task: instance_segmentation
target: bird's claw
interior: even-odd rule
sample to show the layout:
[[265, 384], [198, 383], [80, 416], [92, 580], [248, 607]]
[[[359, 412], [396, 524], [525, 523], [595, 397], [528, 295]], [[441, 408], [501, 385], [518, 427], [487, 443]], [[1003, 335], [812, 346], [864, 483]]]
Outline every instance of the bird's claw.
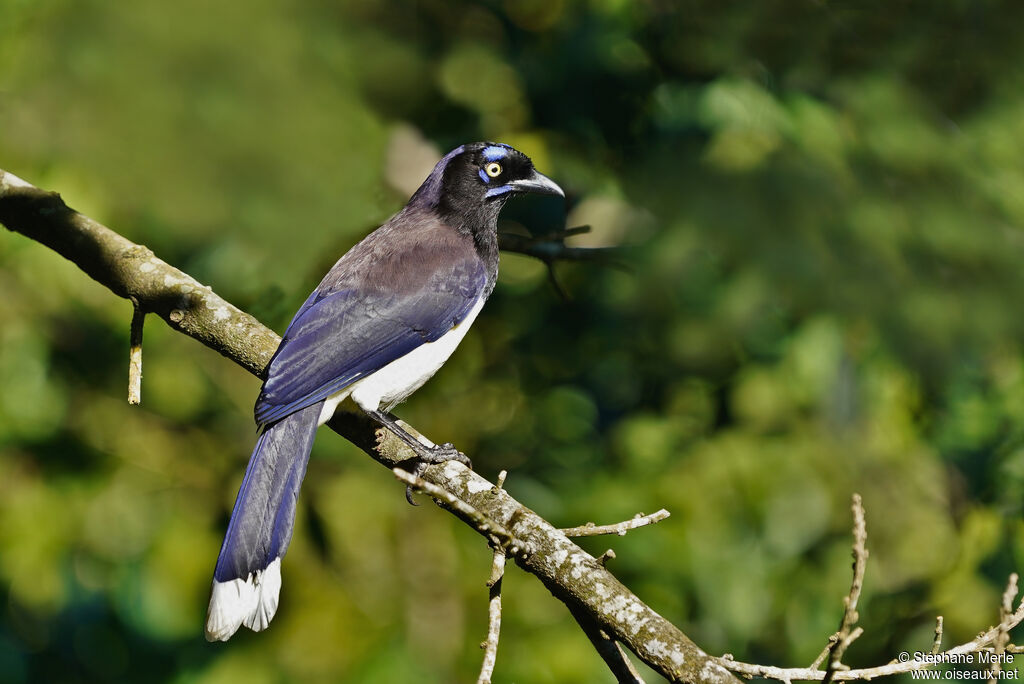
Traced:
[[[420, 477], [429, 465], [439, 464], [455, 460], [472, 470], [472, 464], [470, 459], [456, 448], [451, 442], [434, 446], [418, 457], [412, 469], [412, 474], [416, 477]], [[418, 505], [412, 498], [414, 487], [407, 484], [406, 491], [406, 499], [412, 505]]]
[[[412, 471], [412, 475], [419, 478], [425, 470], [428, 464], [422, 461], [417, 461], [413, 466]], [[413, 498], [414, 489], [412, 485], [407, 485], [405, 495], [408, 503], [413, 506], [417, 506], [419, 505]]]
[[427, 464], [439, 464], [454, 460], [472, 469], [472, 464], [469, 458], [455, 447], [452, 443], [448, 442], [443, 444], [434, 446], [418, 457], [419, 462]]
[[439, 462], [445, 462], [454, 460], [464, 465], [472, 471], [472, 462], [466, 455], [458, 450], [452, 443], [448, 442], [443, 444], [436, 448], [442, 460]]

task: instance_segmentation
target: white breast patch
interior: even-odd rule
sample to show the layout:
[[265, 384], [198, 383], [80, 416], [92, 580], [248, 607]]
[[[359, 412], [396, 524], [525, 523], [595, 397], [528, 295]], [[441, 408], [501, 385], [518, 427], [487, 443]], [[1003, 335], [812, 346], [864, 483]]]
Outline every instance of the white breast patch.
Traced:
[[319, 417], [319, 426], [330, 420], [339, 404], [349, 395], [357, 405], [365, 411], [374, 411], [382, 407], [386, 410], [407, 398], [435, 374], [456, 349], [484, 305], [482, 297], [459, 324], [433, 342], [425, 343], [373, 373], [362, 378], [329, 397], [326, 401]]

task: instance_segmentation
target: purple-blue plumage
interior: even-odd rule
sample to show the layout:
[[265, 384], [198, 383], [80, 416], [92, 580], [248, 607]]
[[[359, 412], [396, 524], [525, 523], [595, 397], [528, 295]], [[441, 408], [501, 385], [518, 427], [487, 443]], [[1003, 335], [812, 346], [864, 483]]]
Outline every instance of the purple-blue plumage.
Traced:
[[408, 205], [420, 205], [428, 207], [438, 207], [443, 188], [444, 173], [451, 161], [464, 152], [467, 146], [463, 145], [454, 149], [439, 160], [429, 175], [409, 200]]
[[[242, 579], [263, 570], [275, 559], [283, 556], [290, 541], [295, 513], [295, 503], [304, 475], [316, 428], [321, 405], [313, 405], [302, 411], [296, 412], [263, 431], [256, 444], [239, 491], [214, 573], [214, 579], [219, 582]], [[268, 520], [267, 512], [275, 512]]]
[[335, 265], [292, 320], [266, 373], [266, 379], [254, 411], [258, 425], [268, 424], [306, 406], [317, 402], [405, 355], [423, 343], [435, 341], [462, 321], [480, 298], [490, 293], [493, 283], [470, 235], [460, 234], [425, 211], [408, 208], [356, 246]]

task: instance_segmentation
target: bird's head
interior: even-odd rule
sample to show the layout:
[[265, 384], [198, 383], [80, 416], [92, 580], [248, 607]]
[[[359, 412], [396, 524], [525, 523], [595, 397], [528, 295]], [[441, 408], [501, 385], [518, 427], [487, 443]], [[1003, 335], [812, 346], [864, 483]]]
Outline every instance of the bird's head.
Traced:
[[443, 157], [411, 199], [409, 204], [425, 204], [448, 213], [484, 214], [496, 216], [507, 199], [516, 194], [531, 193], [564, 196], [562, 189], [553, 181], [537, 171], [529, 157], [506, 144], [487, 142], [478, 142], [460, 146]]

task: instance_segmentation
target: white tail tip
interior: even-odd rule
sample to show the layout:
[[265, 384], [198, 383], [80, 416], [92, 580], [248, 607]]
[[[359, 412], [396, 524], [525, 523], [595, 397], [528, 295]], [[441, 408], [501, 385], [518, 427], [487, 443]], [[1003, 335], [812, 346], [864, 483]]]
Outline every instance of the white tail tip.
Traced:
[[227, 641], [243, 624], [254, 631], [261, 631], [267, 627], [277, 611], [281, 584], [280, 558], [275, 558], [264, 570], [251, 574], [245, 579], [236, 579], [225, 582], [213, 582], [205, 633], [207, 641]]

